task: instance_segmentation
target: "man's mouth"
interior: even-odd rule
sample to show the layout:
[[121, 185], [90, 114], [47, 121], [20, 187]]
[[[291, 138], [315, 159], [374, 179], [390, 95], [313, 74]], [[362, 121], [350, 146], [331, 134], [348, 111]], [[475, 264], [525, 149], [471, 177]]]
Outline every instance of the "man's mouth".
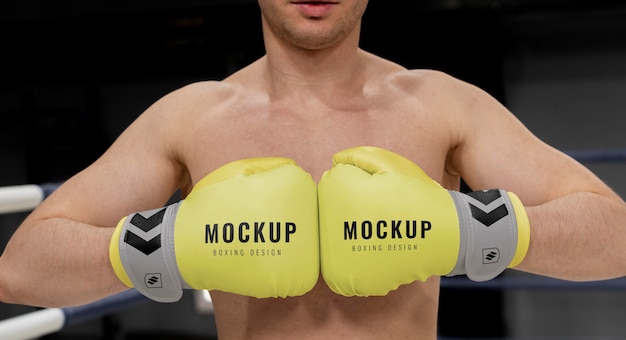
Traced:
[[308, 17], [315, 18], [321, 17], [327, 14], [332, 7], [338, 3], [331, 1], [319, 1], [309, 0], [307, 1], [295, 1], [293, 2], [302, 14]]

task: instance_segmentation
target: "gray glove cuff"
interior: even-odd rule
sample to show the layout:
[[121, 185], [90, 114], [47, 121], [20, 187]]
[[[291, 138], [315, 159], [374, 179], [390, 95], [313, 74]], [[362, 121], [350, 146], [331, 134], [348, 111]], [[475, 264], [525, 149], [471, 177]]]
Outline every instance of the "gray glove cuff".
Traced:
[[180, 202], [165, 207], [131, 214], [125, 220], [118, 245], [122, 263], [127, 274], [136, 289], [148, 298], [160, 302], [177, 302], [182, 296], [184, 288], [189, 288], [180, 275], [174, 252], [174, 225]]
[[509, 265], [513, 259], [517, 246], [518, 231], [514, 208], [505, 190], [495, 190], [478, 191], [465, 194], [453, 191], [449, 191], [455, 203], [459, 220], [461, 246], [456, 266], [449, 276], [466, 274], [472, 281], [486, 281], [494, 278], [503, 272]]

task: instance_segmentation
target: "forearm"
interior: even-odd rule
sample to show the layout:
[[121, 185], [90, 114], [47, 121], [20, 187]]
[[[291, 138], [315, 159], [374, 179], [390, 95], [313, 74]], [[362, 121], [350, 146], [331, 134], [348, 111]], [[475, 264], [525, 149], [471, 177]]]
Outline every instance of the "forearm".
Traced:
[[576, 193], [533, 207], [527, 207], [531, 228], [531, 240], [527, 256], [517, 269], [542, 275], [577, 281], [607, 279], [626, 275], [626, 214], [625, 205], [618, 199], [591, 193]]
[[108, 247], [113, 229], [96, 227], [63, 219], [49, 219], [41, 221], [24, 223], [14, 234], [0, 259], [0, 301], [10, 303], [47, 307], [65, 306], [85, 304], [124, 290], [125, 286], [118, 280], [110, 266], [108, 256]]

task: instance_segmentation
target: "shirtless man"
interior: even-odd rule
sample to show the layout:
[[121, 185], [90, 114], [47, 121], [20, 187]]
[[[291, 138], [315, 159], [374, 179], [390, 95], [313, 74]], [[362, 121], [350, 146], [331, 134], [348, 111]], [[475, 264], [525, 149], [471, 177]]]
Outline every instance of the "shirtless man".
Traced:
[[[194, 83], [164, 96], [144, 112], [96, 162], [67, 181], [23, 221], [0, 258], [0, 301], [39, 306], [63, 306], [87, 303], [126, 290], [112, 269], [108, 250], [114, 227], [122, 216], [163, 206], [178, 188], [186, 195], [202, 177], [229, 162], [251, 157], [278, 156], [292, 158], [317, 181], [330, 166], [333, 154], [358, 145], [371, 145], [391, 150], [413, 161], [446, 189], [459, 190], [461, 176], [474, 190], [500, 188], [516, 193], [526, 207], [532, 233], [527, 256], [516, 269], [571, 280], [594, 280], [623, 276], [626, 272], [626, 203], [582, 165], [538, 140], [511, 113], [482, 90], [434, 70], [409, 70], [358, 48], [360, 25], [368, 0], [339, 0], [331, 2], [260, 0], [266, 55], [223, 81]], [[410, 283], [379, 297], [346, 297], [333, 293], [321, 278], [310, 292], [298, 297], [260, 299], [216, 291], [212, 291], [218, 335], [224, 339], [261, 338], [336, 339], [345, 338], [368, 339], [397, 338], [436, 339], [439, 278], [434, 276], [427, 280]]]

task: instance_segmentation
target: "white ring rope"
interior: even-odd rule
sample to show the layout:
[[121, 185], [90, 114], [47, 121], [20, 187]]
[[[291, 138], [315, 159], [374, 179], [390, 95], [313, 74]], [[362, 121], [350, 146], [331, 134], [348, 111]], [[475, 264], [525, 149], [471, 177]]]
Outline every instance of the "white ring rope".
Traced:
[[23, 340], [36, 338], [45, 335], [53, 333], [62, 329], [65, 323], [65, 318], [62, 309], [58, 308], [48, 308], [29, 313], [12, 318], [0, 321], [0, 338], [8, 340]]
[[28, 211], [31, 210], [40, 204], [44, 198], [44, 194], [39, 185], [20, 185], [18, 186], [9, 186], [0, 188], [0, 213], [7, 213]]
[[36, 207], [56, 189], [61, 184], [55, 183], [41, 184], [43, 185], [30, 184], [0, 187], [0, 214], [23, 212], [30, 211]]

